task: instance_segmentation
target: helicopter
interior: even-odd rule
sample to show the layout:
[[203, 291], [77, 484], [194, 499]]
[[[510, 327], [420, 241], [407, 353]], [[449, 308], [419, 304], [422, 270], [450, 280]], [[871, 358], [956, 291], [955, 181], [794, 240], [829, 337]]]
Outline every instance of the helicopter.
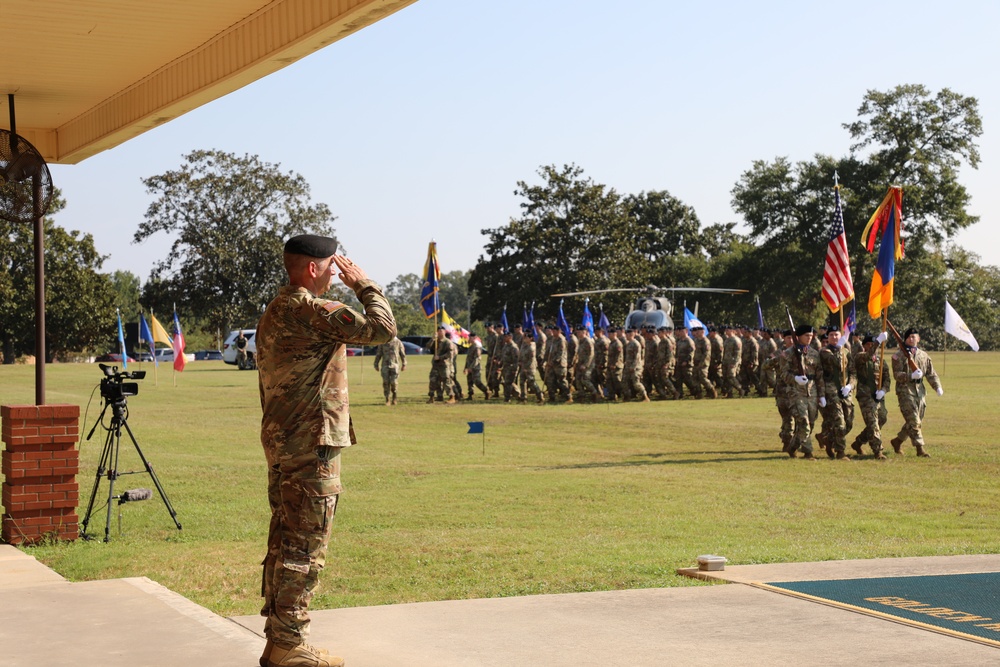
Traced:
[[649, 285], [643, 288], [615, 288], [556, 294], [550, 296], [555, 297], [566, 297], [615, 292], [644, 292], [643, 296], [638, 297], [624, 324], [625, 328], [642, 329], [650, 326], [658, 329], [662, 327], [675, 328], [671, 317], [673, 305], [668, 298], [655, 295], [666, 292], [701, 292], [723, 294], [744, 294], [750, 291], [742, 289], [691, 287], [676, 287], [666, 288]]

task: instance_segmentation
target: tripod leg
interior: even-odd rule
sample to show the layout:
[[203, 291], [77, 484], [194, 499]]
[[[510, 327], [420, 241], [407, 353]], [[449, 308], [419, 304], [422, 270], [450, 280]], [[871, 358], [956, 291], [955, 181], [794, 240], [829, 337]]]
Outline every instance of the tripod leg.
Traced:
[[113, 432], [109, 430], [104, 446], [98, 466], [92, 491], [85, 515], [81, 524], [82, 528], [81, 534], [87, 537], [87, 532], [100, 482], [106, 471], [110, 467], [113, 438]]
[[144, 455], [139, 445], [129, 427], [126, 420], [123, 419], [121, 423], [125, 428], [137, 453], [144, 464], [146, 472], [149, 474], [174, 523], [178, 530], [183, 529], [176, 517], [176, 512], [172, 506], [164, 490], [151, 465]]

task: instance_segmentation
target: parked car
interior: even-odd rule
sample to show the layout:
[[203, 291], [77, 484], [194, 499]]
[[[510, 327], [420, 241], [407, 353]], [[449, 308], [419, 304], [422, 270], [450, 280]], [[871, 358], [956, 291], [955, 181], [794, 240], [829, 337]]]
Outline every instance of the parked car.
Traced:
[[419, 355], [426, 354], [426, 349], [417, 344], [409, 341], [402, 341], [405, 352], [408, 355]]
[[[110, 362], [115, 363], [122, 363], [122, 355], [119, 353], [108, 353], [102, 355], [95, 358], [95, 362], [99, 362], [106, 363]], [[136, 359], [130, 357], [126, 357], [127, 362], [136, 362]]]
[[153, 361], [153, 355], [149, 352], [143, 351], [139, 351], [134, 353], [135, 358], [140, 362], [144, 362]]
[[[232, 365], [236, 365], [236, 351], [235, 341], [239, 334], [240, 330], [232, 330], [224, 341], [222, 353], [224, 362]], [[256, 357], [256, 344], [255, 339], [256, 329], [243, 329], [244, 336], [248, 339], [246, 350], [249, 357]]]
[[[158, 363], [172, 363], [174, 360], [174, 350], [171, 348], [161, 348], [155, 350], [155, 358]], [[191, 353], [185, 353], [184, 356], [186, 361], [195, 361], [195, 355]]]
[[346, 356], [362, 356], [366, 353], [363, 348], [353, 347], [347, 347], [346, 350]]
[[223, 360], [223, 355], [221, 351], [217, 350], [202, 350], [194, 352], [194, 360]]

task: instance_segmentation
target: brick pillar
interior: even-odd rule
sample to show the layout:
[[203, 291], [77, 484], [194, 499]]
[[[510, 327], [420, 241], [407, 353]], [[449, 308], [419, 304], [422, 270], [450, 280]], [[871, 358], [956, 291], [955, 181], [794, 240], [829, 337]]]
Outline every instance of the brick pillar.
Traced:
[[79, 453], [75, 446], [79, 435], [79, 405], [0, 406], [4, 449], [2, 453], [2, 472], [5, 478], [2, 489], [2, 539], [9, 544], [35, 544], [48, 536], [73, 541], [78, 537], [78, 516], [79, 490], [76, 478], [79, 467]]

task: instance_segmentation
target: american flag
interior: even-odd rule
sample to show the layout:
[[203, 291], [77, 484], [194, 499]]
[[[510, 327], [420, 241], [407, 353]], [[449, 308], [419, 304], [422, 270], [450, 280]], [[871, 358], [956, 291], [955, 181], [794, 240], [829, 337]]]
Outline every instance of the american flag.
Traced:
[[822, 297], [832, 312], [838, 311], [842, 305], [854, 298], [854, 291], [845, 233], [841, 203], [838, 185], [835, 189], [835, 208], [824, 266], [824, 271], [822, 283]]

